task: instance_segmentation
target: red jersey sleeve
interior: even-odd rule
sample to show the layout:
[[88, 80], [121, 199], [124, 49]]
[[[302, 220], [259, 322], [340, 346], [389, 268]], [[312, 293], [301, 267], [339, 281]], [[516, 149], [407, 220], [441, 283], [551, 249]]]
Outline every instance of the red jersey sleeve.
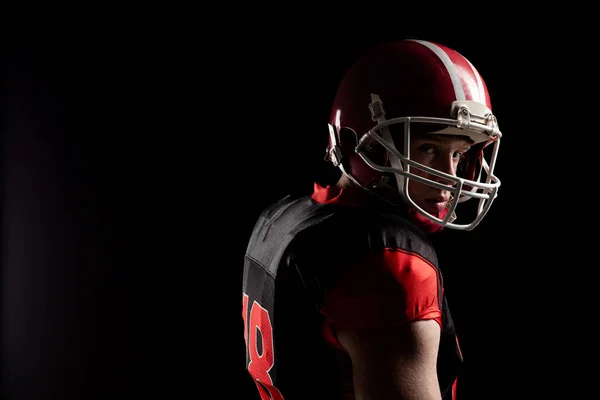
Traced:
[[341, 277], [326, 297], [321, 312], [326, 316], [323, 328], [324, 337], [334, 346], [341, 348], [333, 333], [333, 327], [337, 324], [353, 327], [381, 327], [400, 324], [410, 321], [429, 319], [435, 319], [441, 327], [440, 280], [438, 276], [438, 270], [430, 263], [417, 254], [395, 249], [388, 249], [373, 253], [351, 268]]

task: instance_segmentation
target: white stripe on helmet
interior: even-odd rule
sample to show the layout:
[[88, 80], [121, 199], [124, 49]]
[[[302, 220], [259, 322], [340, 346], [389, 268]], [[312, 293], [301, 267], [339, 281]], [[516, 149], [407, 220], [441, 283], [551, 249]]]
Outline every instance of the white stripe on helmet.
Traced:
[[466, 100], [463, 88], [461, 82], [454, 64], [444, 50], [443, 50], [434, 44], [423, 40], [409, 39], [412, 41], [417, 42], [425, 46], [435, 53], [440, 59], [446, 68], [450, 76], [454, 89], [456, 97], [456, 100], [460, 101], [462, 100]]

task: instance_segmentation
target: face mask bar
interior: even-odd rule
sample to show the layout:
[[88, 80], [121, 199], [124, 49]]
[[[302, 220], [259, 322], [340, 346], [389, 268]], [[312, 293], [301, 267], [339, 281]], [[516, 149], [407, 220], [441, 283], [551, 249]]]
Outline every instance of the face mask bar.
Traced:
[[[425, 217], [443, 226], [459, 230], [471, 230], [475, 228], [487, 213], [497, 195], [497, 191], [500, 185], [499, 179], [493, 175], [493, 171], [501, 134], [496, 127], [492, 127], [472, 121], [468, 123], [470, 129], [493, 133], [493, 147], [490, 165], [482, 158], [482, 167], [485, 171], [487, 176], [485, 183], [453, 176], [410, 160], [410, 123], [420, 123], [437, 124], [457, 127], [457, 120], [449, 119], [425, 117], [404, 117], [387, 120], [383, 120], [361, 137], [355, 151], [372, 169], [385, 173], [392, 173], [396, 176], [401, 194], [409, 203], [413, 207]], [[443, 190], [449, 191], [455, 199], [451, 204], [446, 218], [441, 219], [425, 211], [414, 202], [406, 190], [409, 178], [427, 185]], [[472, 222], [468, 224], [453, 223], [456, 208], [459, 202], [463, 202], [472, 198], [478, 198], [479, 202], [476, 216]], [[370, 160], [365, 151], [365, 144], [373, 139], [386, 149], [393, 157], [388, 157], [392, 166], [388, 167], [379, 165]], [[395, 148], [388, 128], [391, 124], [404, 124], [404, 145], [407, 150], [407, 158]], [[449, 185], [436, 182], [409, 172], [411, 167], [453, 183]], [[472, 187], [468, 190], [463, 189], [464, 185]]]

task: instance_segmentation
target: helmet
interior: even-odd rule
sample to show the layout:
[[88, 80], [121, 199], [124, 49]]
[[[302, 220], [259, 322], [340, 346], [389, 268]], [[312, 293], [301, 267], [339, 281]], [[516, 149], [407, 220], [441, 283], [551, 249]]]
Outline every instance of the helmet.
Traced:
[[[338, 87], [331, 110], [329, 125], [329, 140], [325, 158], [339, 168], [361, 187], [375, 191], [377, 187], [394, 185], [394, 191], [411, 208], [428, 219], [442, 226], [460, 230], [474, 229], [486, 214], [497, 196], [500, 180], [493, 174], [501, 136], [492, 108], [486, 84], [472, 64], [458, 52], [439, 44], [421, 40], [406, 39], [379, 44], [361, 55], [346, 73]], [[469, 136], [473, 144], [465, 155], [461, 170], [454, 176], [411, 160], [410, 153], [411, 132]], [[432, 214], [419, 207], [407, 192], [410, 179], [450, 192], [452, 197], [444, 213]], [[457, 219], [456, 209], [458, 204], [474, 198], [479, 200], [476, 210], [472, 209], [466, 222]], [[424, 171], [431, 179], [415, 174], [415, 170]], [[442, 178], [447, 184], [439, 183]]]

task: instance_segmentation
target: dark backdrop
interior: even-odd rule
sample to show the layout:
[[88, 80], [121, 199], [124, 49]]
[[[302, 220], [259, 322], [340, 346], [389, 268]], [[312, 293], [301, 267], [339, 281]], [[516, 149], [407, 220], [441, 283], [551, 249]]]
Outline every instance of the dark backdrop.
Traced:
[[[566, 330], [557, 322], [572, 316], [574, 307], [559, 308], [555, 293], [572, 292], [552, 279], [553, 271], [573, 268], [573, 255], [567, 264], [557, 247], [568, 247], [566, 237], [546, 218], [557, 201], [538, 183], [551, 180], [536, 169], [539, 162], [557, 163], [555, 149], [539, 138], [554, 133], [536, 117], [561, 111], [547, 100], [553, 92], [542, 75], [563, 71], [559, 56], [551, 67], [539, 60], [555, 45], [548, 34], [545, 42], [535, 48], [530, 37], [514, 31], [484, 43], [463, 32], [434, 34], [428, 30], [342, 31], [325, 23], [308, 32], [305, 24], [238, 24], [230, 36], [180, 25], [140, 28], [117, 34], [111, 29], [38, 34], [11, 42], [4, 62], [2, 235], [2, 399], [135, 399], [154, 394], [167, 398], [211, 398], [216, 391], [238, 399], [255, 399], [254, 389], [245, 372], [241, 312], [241, 271], [246, 242], [260, 208], [289, 191], [308, 191], [322, 166], [330, 101], [345, 69], [361, 50], [381, 39], [415, 37], [437, 41], [461, 52], [478, 68], [488, 85], [504, 137], [496, 170], [502, 182], [498, 200], [478, 230], [471, 233], [448, 232], [441, 250], [447, 290], [466, 360], [463, 399], [532, 398], [543, 389], [558, 392], [557, 383], [569, 372], [564, 356]], [[541, 201], [523, 195], [529, 189], [544, 195]], [[525, 173], [535, 184], [517, 180]]]

